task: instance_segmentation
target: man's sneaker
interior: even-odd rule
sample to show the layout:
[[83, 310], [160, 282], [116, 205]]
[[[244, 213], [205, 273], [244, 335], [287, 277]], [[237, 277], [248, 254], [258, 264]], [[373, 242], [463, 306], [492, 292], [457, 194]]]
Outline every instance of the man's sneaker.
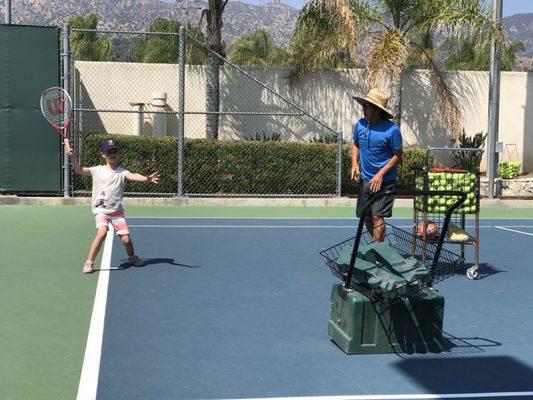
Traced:
[[90, 274], [94, 272], [93, 268], [93, 261], [91, 261], [87, 260], [84, 265], [82, 270], [83, 274]]
[[131, 257], [129, 257], [129, 262], [135, 266], [136, 267], [141, 267], [145, 265], [145, 264], [142, 259], [135, 255]]

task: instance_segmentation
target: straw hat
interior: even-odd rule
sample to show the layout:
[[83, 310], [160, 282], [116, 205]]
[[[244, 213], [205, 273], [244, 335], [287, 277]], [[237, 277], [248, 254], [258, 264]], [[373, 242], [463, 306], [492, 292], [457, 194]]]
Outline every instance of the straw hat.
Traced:
[[389, 94], [378, 88], [371, 88], [365, 97], [361, 97], [353, 96], [353, 97], [358, 103], [362, 104], [366, 103], [370, 103], [374, 105], [380, 109], [386, 114], [386, 118], [390, 119], [394, 118], [393, 117], [392, 113], [387, 109], [387, 105], [389, 100]]

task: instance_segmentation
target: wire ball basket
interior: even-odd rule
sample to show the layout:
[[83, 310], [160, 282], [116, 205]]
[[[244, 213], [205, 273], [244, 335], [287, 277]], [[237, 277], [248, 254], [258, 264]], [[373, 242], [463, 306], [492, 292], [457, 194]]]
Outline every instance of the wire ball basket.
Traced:
[[[426, 240], [389, 224], [385, 224], [386, 228], [385, 242], [400, 255], [406, 259], [416, 258], [417, 266], [426, 268], [429, 273], [429, 279], [412, 284], [405, 284], [394, 288], [392, 297], [396, 298], [404, 296], [414, 295], [422, 290], [431, 288], [436, 284], [457, 273], [462, 267], [464, 259], [460, 256], [446, 249], [441, 248], [439, 253], [437, 244]], [[337, 262], [342, 253], [347, 251], [347, 246], [352, 252], [355, 242], [355, 236], [319, 252], [325, 259], [333, 275], [346, 283], [349, 268], [346, 264]], [[362, 278], [360, 274], [354, 273], [347, 286], [377, 301], [391, 299], [391, 292], [378, 288], [370, 286], [366, 280]], [[360, 247], [373, 243], [372, 235], [366, 232], [361, 235]], [[376, 263], [377, 267], [390, 274], [400, 275], [384, 263]], [[357, 258], [355, 263], [357, 267]]]

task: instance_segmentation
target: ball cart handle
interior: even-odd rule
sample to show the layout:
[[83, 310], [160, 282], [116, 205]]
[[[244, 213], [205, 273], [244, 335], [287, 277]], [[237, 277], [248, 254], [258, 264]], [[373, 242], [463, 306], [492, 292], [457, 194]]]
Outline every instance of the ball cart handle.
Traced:
[[349, 269], [345, 281], [345, 288], [348, 289], [353, 275], [355, 262], [361, 239], [365, 218], [374, 202], [381, 197], [388, 195], [403, 195], [426, 196], [458, 196], [459, 198], [446, 212], [442, 230], [439, 236], [438, 242], [434, 258], [432, 264], [433, 268], [438, 262], [450, 220], [453, 213], [457, 208], [461, 206], [466, 199], [466, 193], [461, 191], [447, 190], [393, 190], [391, 191], [385, 191], [374, 194], [363, 207], [357, 228], [354, 244], [351, 256]]

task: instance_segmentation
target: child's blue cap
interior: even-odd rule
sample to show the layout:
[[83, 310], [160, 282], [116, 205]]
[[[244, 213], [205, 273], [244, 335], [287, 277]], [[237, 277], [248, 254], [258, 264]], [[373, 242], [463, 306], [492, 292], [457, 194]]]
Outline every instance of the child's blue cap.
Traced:
[[103, 139], [101, 142], [101, 150], [102, 152], [106, 152], [111, 149], [116, 149], [120, 150], [120, 145], [116, 140], [112, 139]]

